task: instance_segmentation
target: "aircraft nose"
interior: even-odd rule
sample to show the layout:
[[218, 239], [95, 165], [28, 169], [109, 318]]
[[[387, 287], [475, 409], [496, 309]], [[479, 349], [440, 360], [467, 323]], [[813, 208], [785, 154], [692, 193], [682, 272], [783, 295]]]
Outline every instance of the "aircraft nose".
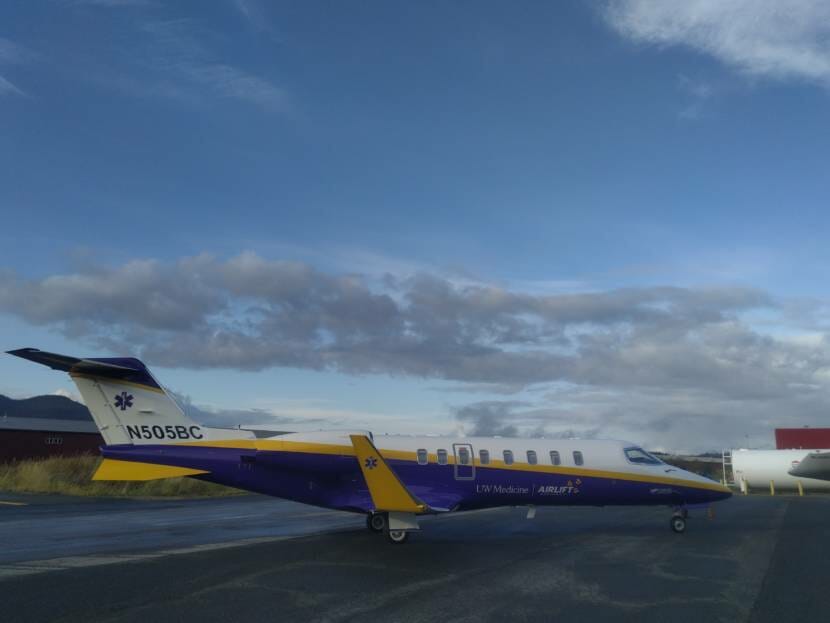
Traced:
[[720, 490], [712, 491], [710, 493], [710, 497], [711, 501], [717, 501], [724, 500], [730, 498], [733, 494], [731, 490], [727, 487], [721, 485]]
[[727, 499], [732, 496], [732, 491], [727, 487], [712, 479], [690, 472], [685, 472], [684, 476], [697, 491], [697, 497], [702, 501], [709, 502], [713, 502]]

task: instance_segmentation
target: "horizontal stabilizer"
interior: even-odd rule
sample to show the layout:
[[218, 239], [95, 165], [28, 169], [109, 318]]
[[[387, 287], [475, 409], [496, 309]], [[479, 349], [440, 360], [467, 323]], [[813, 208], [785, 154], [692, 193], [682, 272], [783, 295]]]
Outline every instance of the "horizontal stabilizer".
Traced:
[[428, 511], [429, 507], [411, 494], [395, 473], [391, 469], [367, 436], [363, 435], [350, 435], [357, 459], [368, 487], [375, 509], [381, 511], [413, 513], [423, 513]]
[[99, 377], [136, 383], [157, 389], [161, 389], [143, 363], [137, 359], [131, 358], [96, 358], [92, 359], [80, 358], [43, 351], [32, 347], [8, 351], [7, 353], [27, 360], [75, 375]]
[[210, 473], [207, 471], [167, 465], [111, 459], [104, 459], [93, 476], [91, 480], [124, 481], [145, 481], [197, 475]]

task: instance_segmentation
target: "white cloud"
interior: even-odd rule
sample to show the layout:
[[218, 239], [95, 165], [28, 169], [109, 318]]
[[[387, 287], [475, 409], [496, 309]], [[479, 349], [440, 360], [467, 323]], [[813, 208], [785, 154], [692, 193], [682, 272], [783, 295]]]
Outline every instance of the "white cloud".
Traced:
[[[325, 272], [303, 262], [270, 260], [250, 252], [226, 260], [204, 255], [174, 261], [136, 260], [114, 267], [89, 264], [78, 272], [30, 278], [0, 269], [0, 312], [92, 345], [96, 350], [138, 355], [154, 366], [258, 370], [275, 367], [329, 371], [355, 375], [377, 374], [452, 383], [469, 391], [517, 391], [510, 399], [488, 399], [455, 409], [455, 425], [471, 430], [538, 435], [578, 434], [637, 438], [658, 447], [710, 449], [739, 440], [761, 444], [776, 425], [817, 425], [830, 410], [830, 335], [821, 323], [825, 301], [780, 302], [767, 292], [745, 288], [653, 287], [533, 294], [486, 284], [458, 284], [437, 274], [394, 275], [382, 282], [364, 275]], [[342, 426], [423, 432], [426, 422], [383, 411], [365, 413], [312, 402], [294, 404], [283, 401], [235, 411], [202, 410], [200, 421], [268, 423], [289, 428]], [[433, 418], [431, 426], [447, 425]]]
[[[0, 37], [0, 65], [22, 65], [36, 59], [36, 55], [27, 49], [6, 38]], [[25, 96], [26, 93], [2, 75], [0, 75], [0, 96], [9, 95]]]
[[79, 403], [83, 404], [83, 401], [78, 393], [68, 390], [64, 388], [59, 388], [52, 392], [52, 395], [64, 397]]
[[686, 105], [682, 108], [678, 114], [681, 119], [692, 120], [699, 119], [702, 115], [704, 106], [712, 97], [714, 93], [713, 87], [705, 81], [693, 79], [683, 74], [678, 74], [678, 89], [686, 96], [687, 100]]
[[0, 96], [7, 95], [14, 95], [25, 96], [26, 94], [20, 89], [12, 83], [2, 76], [0, 76]]
[[224, 98], [245, 101], [269, 110], [287, 110], [287, 92], [264, 78], [250, 73], [239, 67], [220, 61], [221, 56], [208, 43], [215, 42], [215, 35], [200, 25], [198, 21], [182, 19], [162, 22], [149, 22], [141, 25], [140, 30], [145, 39], [138, 56], [140, 66], [147, 75], [135, 85], [132, 81], [117, 81], [116, 86], [125, 87], [126, 91], [165, 96], [181, 100], [187, 99], [198, 100], [206, 93]]
[[82, 5], [97, 6], [111, 8], [146, 7], [154, 4], [148, 0], [76, 0], [76, 5]]
[[238, 68], [223, 64], [195, 64], [187, 63], [178, 65], [177, 69], [181, 72], [182, 76], [196, 84], [203, 85], [219, 96], [244, 100], [269, 108], [282, 108], [286, 102], [286, 95], [284, 90], [277, 87], [266, 80], [246, 73]]
[[604, 13], [608, 23], [621, 34], [635, 41], [660, 45], [682, 45], [707, 54], [749, 75], [777, 79], [800, 79], [830, 85], [830, 4], [824, 0], [685, 0], [674, 2], [659, 0], [620, 0], [609, 5]]

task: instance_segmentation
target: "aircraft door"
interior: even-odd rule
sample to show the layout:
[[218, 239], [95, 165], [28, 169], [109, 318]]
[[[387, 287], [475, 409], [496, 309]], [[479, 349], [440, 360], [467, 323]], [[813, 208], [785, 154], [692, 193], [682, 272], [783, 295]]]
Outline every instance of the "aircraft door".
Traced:
[[456, 480], [473, 480], [475, 477], [475, 469], [473, 457], [473, 447], [469, 444], [453, 444], [453, 448], [455, 460], [454, 469], [454, 475]]

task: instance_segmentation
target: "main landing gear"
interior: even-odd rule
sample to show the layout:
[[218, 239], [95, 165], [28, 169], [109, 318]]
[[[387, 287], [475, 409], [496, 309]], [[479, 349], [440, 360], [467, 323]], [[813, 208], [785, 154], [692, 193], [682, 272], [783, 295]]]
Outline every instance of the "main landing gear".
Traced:
[[390, 521], [389, 514], [381, 512], [371, 512], [367, 514], [366, 521], [367, 527], [371, 532], [378, 533], [384, 532], [388, 540], [394, 544], [400, 544], [404, 543], [408, 540], [410, 529], [417, 529], [417, 524], [409, 525], [404, 520], [403, 525], [409, 529], [400, 529], [401, 524], [400, 513], [394, 514], [397, 521]]
[[386, 514], [382, 513], [374, 513], [370, 512], [367, 516], [366, 523], [369, 530], [376, 533], [379, 533], [384, 531], [388, 523]]
[[680, 534], [684, 533], [686, 529], [686, 521], [688, 517], [688, 510], [684, 508], [675, 509], [670, 521], [670, 526], [673, 532]]

